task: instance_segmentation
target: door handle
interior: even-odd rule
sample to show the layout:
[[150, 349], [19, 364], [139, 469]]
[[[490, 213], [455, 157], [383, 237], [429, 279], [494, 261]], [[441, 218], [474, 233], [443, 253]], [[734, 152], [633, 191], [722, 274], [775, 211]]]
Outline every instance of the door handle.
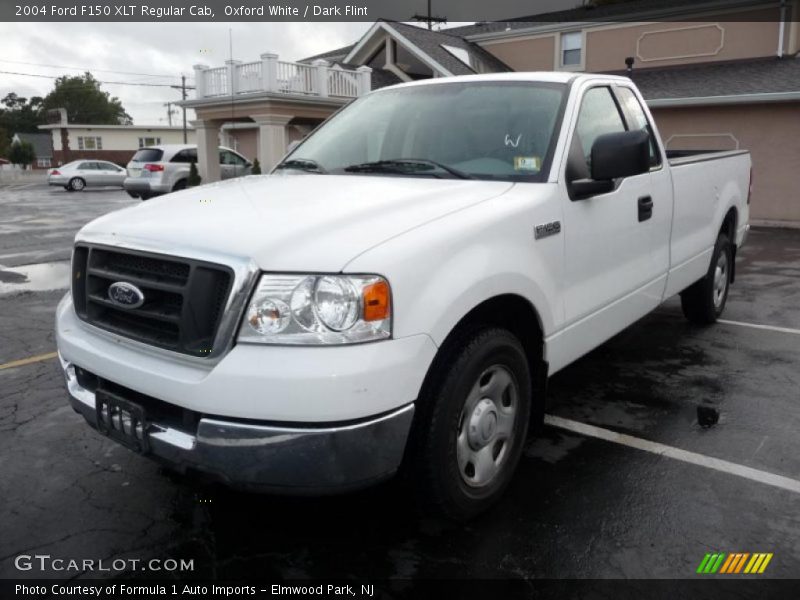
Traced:
[[653, 201], [651, 196], [645, 196], [638, 199], [638, 221], [642, 222], [651, 218], [653, 213]]

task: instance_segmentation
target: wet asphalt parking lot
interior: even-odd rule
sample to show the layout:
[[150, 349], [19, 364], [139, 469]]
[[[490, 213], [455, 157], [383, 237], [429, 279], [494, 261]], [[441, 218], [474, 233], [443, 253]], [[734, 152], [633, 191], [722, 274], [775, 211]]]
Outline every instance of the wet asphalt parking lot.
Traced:
[[[13, 559], [23, 553], [68, 558], [194, 558], [196, 576], [233, 580], [241, 577], [371, 579], [396, 578], [678, 578], [693, 577], [706, 552], [766, 552], [775, 554], [762, 577], [797, 578], [800, 572], [800, 231], [755, 229], [739, 256], [738, 273], [722, 323], [709, 328], [693, 328], [683, 318], [676, 298], [551, 379], [548, 424], [540, 437], [528, 443], [519, 471], [505, 497], [490, 513], [464, 526], [417, 517], [394, 483], [341, 497], [290, 499], [248, 494], [188, 483], [94, 432], [70, 409], [54, 351], [53, 314], [68, 282], [67, 262], [74, 232], [93, 217], [137, 203], [118, 190], [72, 193], [33, 184], [0, 188], [0, 577], [64, 577], [63, 572], [17, 572]], [[705, 429], [698, 421], [698, 406], [702, 416], [718, 413], [718, 423]], [[8, 364], [33, 357], [32, 363]]]

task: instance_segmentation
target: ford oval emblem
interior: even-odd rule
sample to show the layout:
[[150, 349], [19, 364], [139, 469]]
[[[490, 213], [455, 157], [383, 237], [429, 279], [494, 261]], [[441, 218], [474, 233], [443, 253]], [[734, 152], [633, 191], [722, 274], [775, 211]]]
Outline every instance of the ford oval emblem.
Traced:
[[126, 282], [115, 282], [110, 285], [107, 293], [110, 301], [121, 308], [130, 309], [134, 309], [140, 307], [144, 303], [145, 297], [141, 290], [133, 284]]

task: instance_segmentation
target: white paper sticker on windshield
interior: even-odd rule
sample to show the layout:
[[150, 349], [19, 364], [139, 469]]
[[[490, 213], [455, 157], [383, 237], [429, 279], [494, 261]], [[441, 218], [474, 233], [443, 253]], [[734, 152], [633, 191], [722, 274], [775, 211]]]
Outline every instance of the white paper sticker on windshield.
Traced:
[[526, 157], [524, 156], [514, 157], [514, 170], [521, 170], [539, 172], [541, 168], [541, 158], [537, 156]]

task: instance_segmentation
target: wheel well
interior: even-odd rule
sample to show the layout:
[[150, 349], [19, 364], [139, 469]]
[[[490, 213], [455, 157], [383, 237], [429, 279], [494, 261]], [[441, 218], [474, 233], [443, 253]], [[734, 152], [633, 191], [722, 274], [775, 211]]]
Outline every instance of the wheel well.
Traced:
[[[449, 352], [451, 344], [457, 342], [467, 331], [488, 326], [501, 327], [508, 330], [518, 338], [526, 354], [531, 375], [534, 398], [542, 400], [533, 404], [531, 412], [531, 425], [537, 430], [543, 422], [548, 371], [548, 366], [544, 359], [544, 339], [539, 315], [529, 300], [514, 294], [506, 294], [493, 297], [482, 302], [467, 313], [450, 332], [440, 348], [440, 354]], [[439, 360], [434, 360], [431, 369], [435, 369]]]
[[731, 244], [733, 256], [732, 264], [730, 270], [730, 283], [734, 283], [736, 274], [736, 254], [737, 252], [736, 237], [738, 214], [735, 207], [731, 207], [726, 214], [719, 233], [725, 233]]
[[735, 238], [737, 226], [737, 211], [735, 207], [731, 207], [727, 213], [723, 221], [720, 231], [720, 233], [725, 233], [733, 245], [735, 243]]
[[448, 337], [467, 328], [483, 326], [497, 326], [507, 329], [519, 339], [528, 356], [529, 362], [540, 361], [543, 355], [543, 341], [542, 330], [538, 314], [528, 300], [516, 295], [508, 294], [493, 297], [483, 302], [474, 308], [460, 320]]

